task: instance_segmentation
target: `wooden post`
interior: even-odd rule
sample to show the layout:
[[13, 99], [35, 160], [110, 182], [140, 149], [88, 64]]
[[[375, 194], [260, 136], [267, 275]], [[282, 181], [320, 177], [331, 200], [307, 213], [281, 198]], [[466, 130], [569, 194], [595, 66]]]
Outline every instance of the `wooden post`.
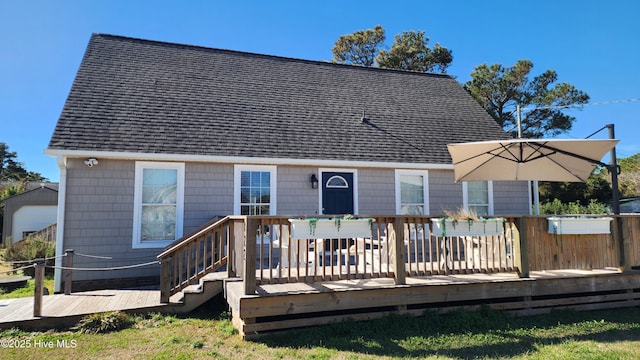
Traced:
[[65, 252], [65, 256], [63, 262], [63, 267], [67, 269], [63, 269], [64, 293], [66, 295], [70, 295], [72, 291], [72, 271], [71, 269], [73, 266], [74, 249], [66, 249]]
[[33, 317], [41, 317], [42, 308], [43, 292], [45, 265], [44, 261], [40, 260], [35, 265], [35, 283], [34, 300]]
[[169, 303], [170, 296], [172, 283], [171, 272], [172, 267], [172, 263], [171, 258], [166, 259], [162, 259], [160, 263], [161, 267], [160, 284], [160, 303]]
[[514, 240], [514, 246], [513, 255], [515, 259], [518, 270], [518, 274], [520, 278], [529, 278], [529, 261], [528, 244], [527, 233], [528, 233], [526, 217], [522, 216], [517, 220], [516, 228], [518, 235]]
[[256, 241], [258, 222], [254, 217], [247, 217], [246, 222], [245, 235], [243, 241], [243, 270], [244, 295], [251, 295], [255, 294], [256, 288]]
[[227, 275], [229, 278], [237, 276], [235, 271], [236, 267], [235, 258], [235, 243], [236, 239], [235, 234], [235, 221], [231, 220], [228, 225], [229, 227], [227, 233], [227, 242], [226, 246], [227, 250]]
[[234, 232], [233, 234], [234, 238], [233, 242], [234, 246], [232, 250], [234, 251], [233, 257], [234, 263], [233, 271], [235, 272], [235, 276], [239, 277], [243, 277], [244, 265], [243, 266], [244, 240], [246, 229], [246, 218], [242, 218], [242, 220], [234, 219], [233, 228]]
[[395, 276], [394, 280], [396, 285], [406, 285], [406, 274], [404, 252], [405, 252], [404, 229], [404, 223], [402, 217], [396, 217], [394, 223], [394, 239], [391, 240], [394, 241], [394, 250], [392, 255], [394, 258], [394, 272]]
[[[624, 231], [623, 218], [619, 215], [614, 215], [612, 227], [613, 227], [613, 238], [615, 242], [619, 248], [619, 254], [620, 258], [619, 261], [619, 270], [626, 272], [631, 271], [631, 260], [630, 255], [632, 252], [631, 239], [631, 235], [630, 231]], [[629, 222], [627, 221], [626, 225], [628, 226]]]

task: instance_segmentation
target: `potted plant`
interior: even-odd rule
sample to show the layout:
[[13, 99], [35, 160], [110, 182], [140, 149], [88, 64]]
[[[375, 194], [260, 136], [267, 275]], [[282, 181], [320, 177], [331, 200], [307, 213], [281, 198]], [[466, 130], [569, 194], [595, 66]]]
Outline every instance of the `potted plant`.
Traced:
[[567, 204], [562, 204], [557, 198], [552, 202], [546, 205], [545, 212], [554, 212], [554, 216], [547, 217], [548, 225], [548, 232], [552, 234], [610, 234], [610, 224], [613, 218], [609, 216], [606, 216], [609, 212], [605, 205], [593, 200], [586, 206], [581, 205], [577, 202], [571, 202]]
[[478, 216], [474, 211], [463, 209], [453, 212], [449, 212], [445, 211], [445, 217], [439, 218], [431, 218], [433, 235], [442, 237], [447, 236], [492, 236], [504, 234], [504, 225], [505, 219], [500, 217], [484, 218]]
[[342, 238], [365, 237], [371, 237], [372, 232], [371, 227], [374, 219], [370, 218], [355, 218], [350, 215], [345, 215], [344, 217], [328, 218], [288, 219], [292, 226], [291, 233], [291, 239], [297, 239], [320, 238]]

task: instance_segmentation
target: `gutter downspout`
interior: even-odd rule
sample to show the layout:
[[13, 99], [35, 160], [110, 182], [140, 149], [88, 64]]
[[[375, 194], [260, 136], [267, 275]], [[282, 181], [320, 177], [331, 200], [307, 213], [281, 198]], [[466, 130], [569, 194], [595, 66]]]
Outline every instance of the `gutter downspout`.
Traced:
[[64, 242], [65, 214], [66, 202], [65, 204], [66, 196], [66, 187], [67, 177], [66, 158], [62, 155], [57, 155], [57, 162], [60, 172], [58, 195], [57, 220], [56, 247], [56, 254], [54, 276], [54, 293], [60, 293], [61, 291], [62, 270], [59, 268], [63, 266]]

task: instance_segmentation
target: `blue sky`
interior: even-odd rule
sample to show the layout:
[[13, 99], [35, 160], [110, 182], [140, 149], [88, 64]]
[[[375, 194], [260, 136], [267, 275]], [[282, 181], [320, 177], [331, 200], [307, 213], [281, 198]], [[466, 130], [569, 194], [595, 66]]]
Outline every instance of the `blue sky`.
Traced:
[[[517, 59], [529, 59], [534, 63], [533, 76], [549, 69], [557, 70], [560, 82], [569, 82], [590, 95], [593, 105], [568, 111], [577, 118], [572, 131], [559, 138], [583, 138], [609, 123], [615, 123], [616, 137], [621, 140], [617, 148], [618, 157], [627, 157], [640, 152], [640, 101], [626, 101], [640, 98], [640, 1], [602, 0], [478, 1], [341, 1], [333, 0], [311, 1], [134, 1], [128, 0], [36, 1], [0, 1], [0, 142], [6, 143], [28, 170], [40, 172], [52, 181], [58, 181], [59, 177], [55, 159], [43, 154], [69, 91], [91, 33], [102, 33], [314, 60], [332, 60], [331, 48], [339, 36], [380, 24], [385, 29], [389, 46], [394, 35], [406, 30], [425, 30], [433, 45], [436, 41], [453, 51], [454, 61], [448, 72], [464, 83], [475, 65], [499, 63], [510, 67]], [[607, 138], [605, 129], [593, 138]]]

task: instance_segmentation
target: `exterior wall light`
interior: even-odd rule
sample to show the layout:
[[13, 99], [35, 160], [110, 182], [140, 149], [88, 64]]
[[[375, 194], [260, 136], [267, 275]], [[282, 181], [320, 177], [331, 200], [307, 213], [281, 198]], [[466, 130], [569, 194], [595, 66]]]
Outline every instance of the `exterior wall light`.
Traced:
[[312, 174], [310, 178], [311, 186], [312, 189], [317, 189], [318, 187], [318, 179], [315, 174]]

